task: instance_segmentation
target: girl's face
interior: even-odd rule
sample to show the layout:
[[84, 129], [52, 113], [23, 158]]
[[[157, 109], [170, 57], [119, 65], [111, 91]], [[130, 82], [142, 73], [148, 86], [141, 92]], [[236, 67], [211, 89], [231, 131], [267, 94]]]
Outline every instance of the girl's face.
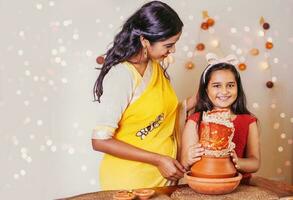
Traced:
[[165, 58], [171, 53], [174, 53], [175, 51], [175, 45], [176, 43], [179, 39], [181, 35], [181, 32], [178, 33], [178, 34], [171, 37], [163, 41], [153, 43], [152, 45], [148, 45], [148, 52], [149, 58], [156, 60], [161, 61]]
[[225, 108], [230, 109], [230, 107], [234, 102], [237, 98], [237, 94], [238, 92], [237, 87], [237, 83], [235, 79], [234, 74], [229, 70], [219, 70], [212, 72], [211, 77], [210, 79], [206, 90], [209, 98], [213, 104], [214, 108], [217, 109], [221, 109]]

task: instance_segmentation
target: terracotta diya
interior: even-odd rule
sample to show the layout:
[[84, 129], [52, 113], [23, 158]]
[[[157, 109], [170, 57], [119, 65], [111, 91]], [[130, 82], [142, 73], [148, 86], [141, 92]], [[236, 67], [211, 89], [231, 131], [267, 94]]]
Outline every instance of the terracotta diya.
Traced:
[[135, 189], [137, 190], [133, 190], [133, 194], [134, 194], [139, 197], [139, 199], [143, 200], [147, 200], [148, 199], [152, 196], [154, 195], [155, 191], [156, 190], [150, 189]]
[[132, 192], [124, 190], [120, 191], [119, 191], [114, 194], [113, 197], [114, 200], [131, 200], [135, 198], [136, 197], [135, 194], [132, 193]]

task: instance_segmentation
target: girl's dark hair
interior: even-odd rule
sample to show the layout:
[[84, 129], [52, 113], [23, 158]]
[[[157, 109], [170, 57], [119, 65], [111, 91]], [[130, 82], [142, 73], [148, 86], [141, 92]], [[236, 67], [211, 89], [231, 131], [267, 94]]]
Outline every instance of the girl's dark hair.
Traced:
[[237, 70], [233, 65], [226, 63], [220, 63], [212, 66], [212, 67], [208, 69], [206, 73], [202, 73], [200, 81], [200, 83], [197, 95], [197, 103], [195, 107], [195, 112], [200, 112], [200, 122], [202, 117], [202, 112], [205, 111], [211, 110], [213, 109], [213, 105], [207, 94], [207, 87], [209, 82], [211, 78], [212, 73], [219, 70], [228, 70], [232, 72], [235, 78], [237, 85], [238, 93], [237, 97], [235, 101], [231, 106], [231, 111], [235, 114], [251, 114], [249, 110], [247, 109], [246, 104], [246, 98], [242, 85], [240, 76]]
[[122, 27], [122, 30], [114, 37], [113, 46], [104, 54], [106, 55], [104, 63], [100, 69], [100, 73], [95, 83], [93, 91], [94, 95], [94, 101], [100, 102], [100, 99], [103, 93], [103, 87], [102, 83], [105, 76], [109, 71], [112, 67], [121, 62], [126, 61], [131, 57], [137, 54], [141, 51], [142, 47], [140, 40], [140, 36], [142, 36], [148, 40], [152, 44], [159, 41], [163, 41], [177, 34], [182, 31], [183, 24], [176, 12], [170, 7], [166, 4], [162, 2], [158, 1], [152, 1], [145, 4], [139, 9], [131, 16], [127, 20]]

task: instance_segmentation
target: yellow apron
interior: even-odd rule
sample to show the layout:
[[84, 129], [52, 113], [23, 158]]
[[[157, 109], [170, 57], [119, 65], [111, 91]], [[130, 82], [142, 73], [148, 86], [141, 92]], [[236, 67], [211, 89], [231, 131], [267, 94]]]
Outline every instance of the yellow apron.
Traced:
[[[153, 61], [152, 66], [153, 70], [150, 82], [145, 90], [137, 100], [128, 106], [123, 114], [116, 131], [114, 138], [142, 149], [171, 157], [176, 159], [177, 148], [175, 139], [173, 134], [176, 116], [178, 101], [175, 93], [169, 82], [165, 77], [161, 68], [157, 62]], [[121, 159], [108, 154], [105, 154], [100, 166], [100, 182], [102, 190], [125, 189], [145, 188], [162, 186], [166, 185], [167, 181], [160, 173], [157, 167], [145, 163]], [[127, 62], [128, 67], [134, 69], [134, 66]]]

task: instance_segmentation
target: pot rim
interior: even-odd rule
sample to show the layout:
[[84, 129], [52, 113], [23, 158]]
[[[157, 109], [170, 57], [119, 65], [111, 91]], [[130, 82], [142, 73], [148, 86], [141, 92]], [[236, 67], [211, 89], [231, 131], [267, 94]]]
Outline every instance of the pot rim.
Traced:
[[184, 173], [184, 178], [187, 179], [194, 181], [200, 182], [213, 183], [222, 183], [233, 182], [240, 181], [242, 178], [242, 174], [238, 172], [237, 171], [237, 175], [233, 177], [229, 178], [207, 178], [197, 177], [191, 176], [191, 171], [187, 171], [189, 172]]

